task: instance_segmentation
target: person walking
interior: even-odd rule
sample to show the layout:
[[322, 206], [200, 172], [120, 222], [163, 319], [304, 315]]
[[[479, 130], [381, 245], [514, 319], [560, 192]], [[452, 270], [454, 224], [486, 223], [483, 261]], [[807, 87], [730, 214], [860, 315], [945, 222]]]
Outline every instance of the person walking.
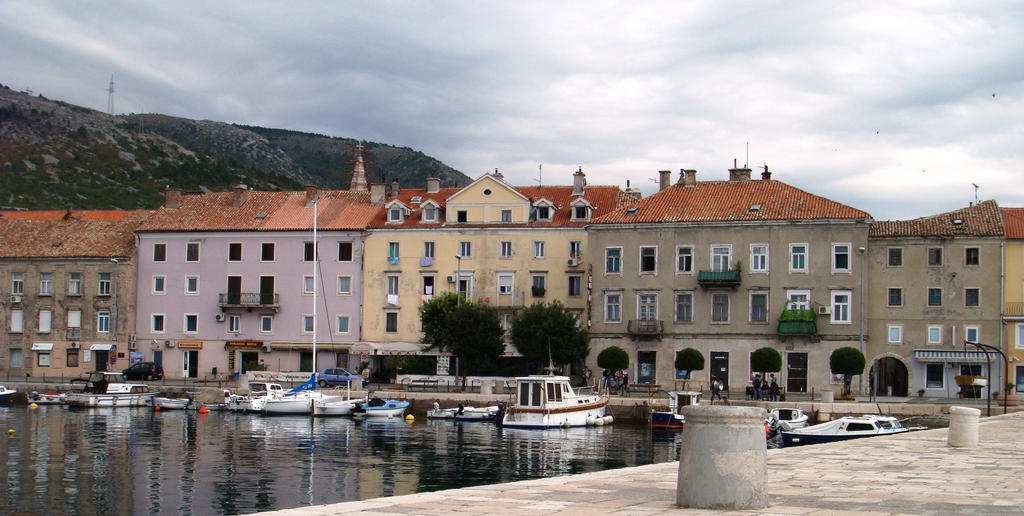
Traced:
[[779, 390], [780, 390], [775, 377], [773, 373], [771, 373], [768, 382], [768, 391], [769, 401], [778, 401], [779, 394]]
[[713, 402], [716, 398], [720, 400], [722, 399], [721, 392], [722, 384], [714, 374], [711, 379], [711, 399]]
[[752, 391], [753, 399], [759, 401], [762, 399], [762, 382], [761, 378], [759, 374], [755, 374], [752, 383]]

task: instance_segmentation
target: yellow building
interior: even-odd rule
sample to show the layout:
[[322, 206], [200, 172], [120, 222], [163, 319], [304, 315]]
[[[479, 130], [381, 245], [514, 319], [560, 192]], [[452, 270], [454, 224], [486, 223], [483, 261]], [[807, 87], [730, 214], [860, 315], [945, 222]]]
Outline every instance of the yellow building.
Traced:
[[1005, 351], [1010, 362], [1010, 370], [1009, 375], [1017, 393], [1024, 393], [1024, 208], [1001, 208], [1006, 234], [1005, 254], [1004, 299], [1003, 322]]

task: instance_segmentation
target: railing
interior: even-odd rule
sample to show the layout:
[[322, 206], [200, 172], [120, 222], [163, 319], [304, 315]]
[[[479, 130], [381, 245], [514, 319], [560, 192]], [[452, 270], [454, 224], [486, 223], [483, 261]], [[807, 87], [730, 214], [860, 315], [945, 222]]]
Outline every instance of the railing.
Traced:
[[717, 271], [705, 270], [699, 271], [697, 279], [699, 284], [704, 287], [715, 286], [737, 286], [740, 282], [740, 273], [739, 269], [731, 269], [723, 271]]
[[627, 333], [634, 335], [661, 335], [664, 331], [662, 320], [629, 320], [627, 324]]
[[275, 293], [261, 293], [229, 292], [229, 293], [219, 293], [218, 305], [223, 308], [230, 307], [250, 308], [253, 307], [271, 307], [275, 308], [279, 307], [279, 294]]
[[1024, 302], [1008, 302], [1005, 306], [1005, 311], [1004, 315], [1009, 316], [1024, 316]]
[[817, 333], [816, 326], [816, 315], [813, 310], [803, 309], [790, 309], [784, 310], [779, 319], [778, 333], [781, 335], [814, 335]]

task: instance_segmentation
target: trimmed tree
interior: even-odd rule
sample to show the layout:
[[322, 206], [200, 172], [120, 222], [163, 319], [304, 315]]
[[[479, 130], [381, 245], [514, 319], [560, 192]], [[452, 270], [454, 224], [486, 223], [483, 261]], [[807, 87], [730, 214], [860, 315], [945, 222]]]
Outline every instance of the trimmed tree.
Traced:
[[535, 303], [519, 311], [514, 319], [510, 332], [511, 340], [522, 355], [531, 363], [541, 365], [541, 370], [550, 360], [557, 364], [570, 364], [583, 361], [589, 355], [589, 332], [579, 327], [576, 316], [557, 300], [549, 304], [541, 302]]
[[503, 332], [497, 311], [491, 307], [463, 299], [460, 303], [456, 294], [446, 293], [431, 300], [419, 309], [424, 332], [421, 342], [428, 344], [428, 349], [436, 349], [450, 353], [464, 364], [462, 385], [465, 389], [467, 372], [477, 369], [482, 365], [496, 363], [504, 351]]
[[765, 373], [772, 373], [781, 371], [782, 358], [780, 353], [772, 347], [762, 347], [751, 353], [751, 368], [756, 372], [760, 372], [764, 378]]
[[597, 357], [597, 364], [600, 368], [614, 370], [627, 369], [629, 364], [629, 356], [627, 352], [618, 346], [611, 346], [602, 350]]
[[705, 365], [705, 361], [703, 355], [697, 350], [693, 348], [687, 348], [677, 352], [675, 359], [674, 366], [676, 370], [686, 370], [686, 380], [691, 378], [692, 371], [699, 371], [704, 369]]
[[863, 354], [857, 348], [849, 347], [841, 347], [832, 352], [829, 363], [832, 374], [840, 374], [844, 375], [842, 396], [850, 396], [852, 376], [862, 374], [866, 364], [866, 360]]

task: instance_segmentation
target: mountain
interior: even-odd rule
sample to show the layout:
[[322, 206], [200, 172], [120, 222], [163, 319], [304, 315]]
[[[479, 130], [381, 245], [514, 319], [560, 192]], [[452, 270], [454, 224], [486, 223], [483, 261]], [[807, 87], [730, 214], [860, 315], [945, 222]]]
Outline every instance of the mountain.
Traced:
[[98, 111], [21, 92], [0, 85], [0, 206], [6, 209], [111, 209], [155, 208], [163, 202], [163, 193], [170, 185], [188, 191], [223, 191], [241, 183], [258, 190], [295, 190], [311, 184], [324, 188], [347, 189], [354, 157], [351, 150], [358, 142], [362, 144], [370, 181], [398, 180], [401, 185], [422, 186], [428, 176], [440, 177], [443, 186], [460, 186], [470, 183], [467, 176], [435, 159], [409, 148], [294, 131], [186, 119], [157, 114], [109, 115]]

